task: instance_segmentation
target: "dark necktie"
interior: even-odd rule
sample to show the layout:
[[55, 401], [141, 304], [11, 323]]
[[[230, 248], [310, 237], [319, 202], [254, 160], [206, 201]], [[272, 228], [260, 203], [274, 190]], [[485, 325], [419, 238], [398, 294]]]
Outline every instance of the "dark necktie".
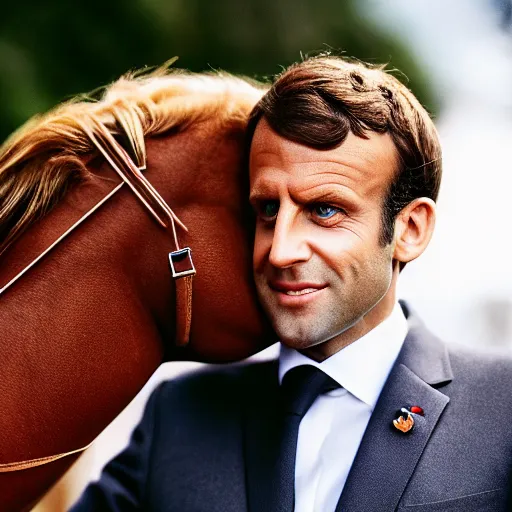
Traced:
[[279, 451], [276, 455], [276, 461], [274, 477], [272, 484], [272, 505], [268, 512], [292, 512], [294, 508], [295, 461], [299, 426], [301, 421], [317, 397], [321, 394], [340, 387], [332, 378], [314, 366], [302, 365], [292, 369], [285, 374], [280, 389], [283, 416], [279, 447]]

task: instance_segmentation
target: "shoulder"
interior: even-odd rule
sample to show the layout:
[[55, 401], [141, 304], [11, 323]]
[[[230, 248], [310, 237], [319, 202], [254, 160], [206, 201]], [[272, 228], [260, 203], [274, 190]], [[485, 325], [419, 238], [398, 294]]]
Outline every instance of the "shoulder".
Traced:
[[468, 378], [489, 381], [499, 380], [505, 385], [512, 385], [512, 355], [501, 352], [493, 352], [452, 344], [446, 344], [453, 371], [459, 377], [465, 374]]
[[205, 408], [218, 410], [220, 404], [229, 405], [245, 400], [255, 390], [273, 386], [277, 381], [277, 360], [260, 362], [246, 362], [222, 365], [207, 365], [196, 371], [189, 372], [177, 378], [162, 382], [153, 392], [151, 398], [157, 407], [171, 408], [176, 411], [185, 404], [188, 409], [200, 409], [204, 412]]
[[223, 446], [239, 447], [241, 442], [243, 418], [252, 401], [251, 396], [258, 388], [271, 387], [273, 382], [277, 382], [277, 363], [273, 362], [255, 363], [220, 366], [207, 366], [174, 379], [163, 382], [154, 390], [149, 399], [144, 416], [143, 423], [149, 425], [153, 448], [153, 456], [174, 464], [178, 461], [197, 460], [216, 453], [221, 440]]
[[453, 380], [450, 386], [450, 393], [453, 399], [458, 397], [477, 411], [483, 414], [492, 410], [499, 411], [507, 411], [512, 414], [512, 397], [510, 391], [512, 387], [512, 357], [508, 354], [486, 352], [481, 349], [475, 349], [448, 344], [447, 348], [453, 373]]
[[489, 388], [494, 386], [510, 390], [512, 385], [512, 355], [507, 353], [487, 350], [483, 347], [470, 347], [455, 343], [446, 343], [429, 330], [408, 304], [401, 302], [402, 307], [407, 318], [409, 326], [409, 332], [403, 347], [400, 360], [427, 382], [441, 388], [447, 382], [462, 388]]

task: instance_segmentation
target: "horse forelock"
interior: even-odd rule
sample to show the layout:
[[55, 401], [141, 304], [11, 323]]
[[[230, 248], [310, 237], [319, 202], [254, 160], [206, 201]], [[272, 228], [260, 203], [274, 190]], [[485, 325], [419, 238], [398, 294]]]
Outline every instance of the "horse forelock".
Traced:
[[221, 73], [196, 74], [161, 68], [144, 76], [133, 73], [124, 76], [105, 89], [100, 99], [95, 101], [81, 95], [44, 114], [31, 119], [8, 139], [0, 149], [0, 254], [34, 222], [47, 213], [62, 198], [69, 186], [91, 177], [86, 165], [87, 157], [96, 155], [96, 151], [86, 132], [97, 134], [98, 130], [107, 129], [127, 142], [136, 161], [141, 166], [145, 165], [146, 154], [144, 138], [161, 134], [172, 129], [184, 130], [197, 122], [211, 122], [220, 127], [230, 125], [244, 127], [249, 113], [264, 92], [264, 88], [244, 79]]

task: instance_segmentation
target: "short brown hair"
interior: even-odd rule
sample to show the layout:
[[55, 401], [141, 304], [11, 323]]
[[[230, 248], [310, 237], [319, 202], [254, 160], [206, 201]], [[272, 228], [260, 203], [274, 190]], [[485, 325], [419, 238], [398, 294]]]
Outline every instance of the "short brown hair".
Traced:
[[394, 220], [402, 208], [417, 197], [428, 197], [435, 201], [438, 195], [442, 171], [441, 150], [436, 129], [428, 113], [410, 91], [397, 79], [385, 71], [383, 66], [376, 67], [338, 57], [319, 56], [313, 57], [291, 66], [278, 76], [270, 89], [253, 109], [249, 126], [249, 140], [251, 140], [257, 123], [263, 116], [275, 132], [292, 141], [317, 149], [331, 149], [341, 144], [350, 131], [359, 137], [367, 138], [366, 132], [389, 133], [397, 149], [400, 164], [395, 178], [390, 187], [383, 208], [383, 225], [381, 241], [385, 245], [393, 240]]

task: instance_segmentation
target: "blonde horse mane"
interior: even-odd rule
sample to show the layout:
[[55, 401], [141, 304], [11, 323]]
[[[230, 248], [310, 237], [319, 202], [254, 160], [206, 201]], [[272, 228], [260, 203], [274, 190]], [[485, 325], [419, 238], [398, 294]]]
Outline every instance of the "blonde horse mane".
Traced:
[[264, 92], [264, 88], [244, 79], [221, 73], [196, 74], [178, 70], [169, 70], [169, 63], [149, 73], [134, 72], [126, 75], [105, 89], [99, 101], [80, 95], [43, 115], [32, 118], [8, 139], [0, 149], [0, 254], [35, 221], [47, 213], [63, 196], [70, 185], [87, 179], [90, 175], [84, 162], [85, 156], [95, 154], [95, 149], [87, 133], [107, 129], [114, 135], [120, 135], [127, 140], [136, 162], [140, 165], [146, 160], [144, 137], [161, 134], [171, 129], [185, 129], [192, 124], [202, 121], [217, 122], [219, 127], [227, 125], [242, 126], [246, 124], [249, 112]]

